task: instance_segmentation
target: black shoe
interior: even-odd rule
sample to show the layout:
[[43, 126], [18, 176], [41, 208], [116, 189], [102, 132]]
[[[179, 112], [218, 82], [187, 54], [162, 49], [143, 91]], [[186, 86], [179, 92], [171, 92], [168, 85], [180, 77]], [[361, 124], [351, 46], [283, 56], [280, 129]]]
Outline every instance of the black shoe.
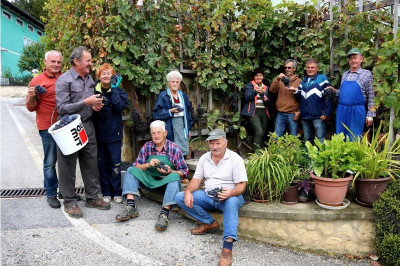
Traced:
[[48, 205], [52, 208], [60, 208], [61, 206], [60, 201], [56, 198], [58, 197], [54, 196], [52, 197], [48, 197], [47, 200]]

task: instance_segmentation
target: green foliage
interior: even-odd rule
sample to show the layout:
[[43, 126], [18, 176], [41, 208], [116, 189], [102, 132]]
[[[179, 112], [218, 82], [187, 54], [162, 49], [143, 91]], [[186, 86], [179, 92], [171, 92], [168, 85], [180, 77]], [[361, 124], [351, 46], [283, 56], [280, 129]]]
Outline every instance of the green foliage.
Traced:
[[[156, 1], [145, 1], [143, 7], [137, 8], [131, 1], [121, 0], [95, 0], [89, 1], [61, 0], [47, 0], [44, 10], [49, 13], [44, 40], [48, 49], [57, 49], [67, 56], [76, 46], [83, 45], [91, 49], [95, 67], [107, 61], [111, 63], [141, 95], [158, 94], [165, 86], [165, 74], [171, 70], [179, 68], [182, 62], [185, 69], [196, 72], [195, 81], [200, 91], [213, 90], [213, 96], [225, 91], [229, 97], [234, 92], [240, 92], [248, 80], [247, 74], [258, 66], [265, 68], [265, 78], [270, 81], [280, 72], [285, 59], [293, 58], [299, 61], [298, 74], [302, 77], [302, 65], [310, 56], [319, 61], [321, 73], [330, 74], [330, 34], [332, 30], [335, 45], [332, 61], [339, 65], [339, 72], [342, 73], [349, 68], [345, 52], [356, 46], [363, 51], [365, 61], [364, 66], [372, 67], [377, 59], [378, 48], [383, 42], [392, 40], [390, 11], [380, 8], [355, 14], [356, 7], [354, 1], [333, 10], [333, 21], [324, 20], [328, 14], [328, 1], [323, 1], [320, 11], [310, 4], [299, 4], [288, 1], [272, 8], [270, 0], [249, 0], [245, 1], [219, 0], [200, 1], [192, 0], [178, 2], [174, 0]], [[398, 87], [389, 87], [392, 79], [378, 76], [380, 95], [385, 95], [378, 100], [385, 106], [396, 105], [400, 111], [397, 94]], [[385, 75], [390, 76], [389, 70], [398, 60], [381, 60], [383, 65], [387, 64]], [[337, 77], [330, 77], [334, 87], [338, 82]], [[400, 50], [393, 45], [391, 51]], [[393, 55], [381, 54], [388, 58]]]
[[335, 179], [345, 177], [347, 170], [358, 171], [360, 162], [356, 161], [354, 154], [358, 148], [355, 142], [346, 141], [343, 132], [339, 134], [334, 134], [331, 140], [325, 139], [323, 143], [316, 138], [314, 147], [309, 141], [306, 142], [306, 146], [311, 162], [312, 169], [317, 176], [331, 178]]
[[305, 151], [298, 137], [286, 134], [278, 138], [273, 132], [268, 143], [268, 148], [262, 149], [258, 149], [255, 153], [250, 155], [246, 160], [246, 167], [248, 178], [248, 185], [250, 193], [254, 198], [273, 200], [279, 201], [283, 193], [290, 185], [293, 180], [300, 174], [301, 166], [301, 160], [305, 155]]
[[377, 92], [376, 94], [375, 103], [377, 106], [382, 105], [387, 108], [394, 108], [396, 117], [394, 123], [394, 129], [400, 129], [400, 84], [399, 80], [400, 72], [400, 34], [396, 40], [391, 40], [384, 43], [378, 52], [378, 61], [373, 70], [374, 80], [374, 85]]
[[45, 21], [43, 20], [47, 19], [47, 14], [43, 8], [45, 4], [46, 0], [16, 0], [12, 3], [15, 5], [40, 21]]
[[23, 75], [13, 75], [11, 71], [8, 67], [5, 67], [3, 70], [3, 77], [9, 79], [9, 83], [10, 85], [21, 86], [27, 86], [31, 79], [32, 79], [32, 75], [31, 74]]
[[388, 134], [380, 135], [382, 125], [380, 125], [377, 130], [373, 132], [371, 141], [369, 141], [368, 134], [369, 132], [362, 137], [357, 139], [355, 142], [357, 146], [354, 156], [359, 163], [359, 168], [353, 180], [353, 186], [357, 177], [368, 179], [374, 179], [384, 177], [392, 177], [393, 179], [400, 174], [400, 161], [397, 159], [400, 155], [399, 151], [400, 147], [400, 139], [397, 139], [390, 147], [389, 142]]
[[375, 214], [376, 232], [377, 230], [376, 247], [378, 252], [384, 259], [388, 265], [400, 265], [400, 180], [390, 182], [387, 190], [381, 194], [379, 199], [374, 203], [373, 208]]
[[45, 45], [40, 42], [36, 42], [30, 45], [24, 46], [22, 53], [18, 61], [17, 65], [21, 72], [26, 71], [30, 72], [34, 69], [40, 70], [43, 69], [43, 62], [45, 54]]

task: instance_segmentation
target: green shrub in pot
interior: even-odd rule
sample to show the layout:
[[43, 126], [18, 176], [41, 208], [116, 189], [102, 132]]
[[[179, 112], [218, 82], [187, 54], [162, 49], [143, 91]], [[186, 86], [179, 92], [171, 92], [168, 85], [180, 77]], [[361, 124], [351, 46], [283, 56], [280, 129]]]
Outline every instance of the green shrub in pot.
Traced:
[[316, 176], [336, 179], [346, 177], [348, 169], [353, 172], [359, 170], [360, 165], [360, 161], [356, 159], [354, 155], [357, 150], [358, 146], [355, 142], [346, 141], [343, 133], [338, 134], [334, 134], [330, 140], [325, 139], [323, 143], [316, 138], [314, 146], [308, 140], [305, 145], [311, 161], [311, 169], [315, 174]]
[[287, 134], [279, 138], [274, 133], [270, 135], [270, 139], [267, 145], [267, 148], [257, 150], [246, 159], [246, 168], [249, 181], [248, 182], [248, 187], [252, 198], [273, 201], [273, 200], [280, 201], [282, 194], [299, 174], [301, 169], [299, 163], [305, 154], [304, 150], [301, 146], [301, 142], [297, 136], [292, 136]]
[[369, 138], [367, 133], [356, 141], [357, 148], [354, 154], [355, 159], [359, 161], [359, 168], [353, 179], [353, 185], [357, 178], [370, 179], [377, 179], [385, 177], [390, 177], [393, 179], [400, 174], [400, 161], [397, 159], [400, 155], [400, 139], [398, 138], [391, 147], [389, 144], [388, 134], [379, 134], [381, 131], [381, 124], [375, 133], [374, 131], [370, 142]]

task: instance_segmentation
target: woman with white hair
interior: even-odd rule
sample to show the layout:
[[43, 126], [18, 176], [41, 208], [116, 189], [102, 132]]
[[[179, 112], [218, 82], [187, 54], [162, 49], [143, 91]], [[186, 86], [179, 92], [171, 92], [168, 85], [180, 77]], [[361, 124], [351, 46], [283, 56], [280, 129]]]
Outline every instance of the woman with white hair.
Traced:
[[161, 120], [166, 123], [167, 139], [177, 144], [180, 148], [184, 156], [188, 155], [189, 147], [189, 137], [193, 122], [190, 111], [191, 103], [186, 94], [179, 89], [182, 78], [182, 74], [175, 69], [167, 74], [166, 78], [168, 83], [168, 88], [159, 94], [152, 113], [155, 120]]

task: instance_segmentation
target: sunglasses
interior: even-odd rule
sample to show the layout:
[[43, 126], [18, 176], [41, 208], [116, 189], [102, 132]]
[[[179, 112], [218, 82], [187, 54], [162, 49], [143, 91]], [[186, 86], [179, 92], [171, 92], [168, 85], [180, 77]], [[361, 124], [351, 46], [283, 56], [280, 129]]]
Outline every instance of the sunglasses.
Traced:
[[285, 65], [284, 69], [293, 69], [293, 67], [286, 67]]

